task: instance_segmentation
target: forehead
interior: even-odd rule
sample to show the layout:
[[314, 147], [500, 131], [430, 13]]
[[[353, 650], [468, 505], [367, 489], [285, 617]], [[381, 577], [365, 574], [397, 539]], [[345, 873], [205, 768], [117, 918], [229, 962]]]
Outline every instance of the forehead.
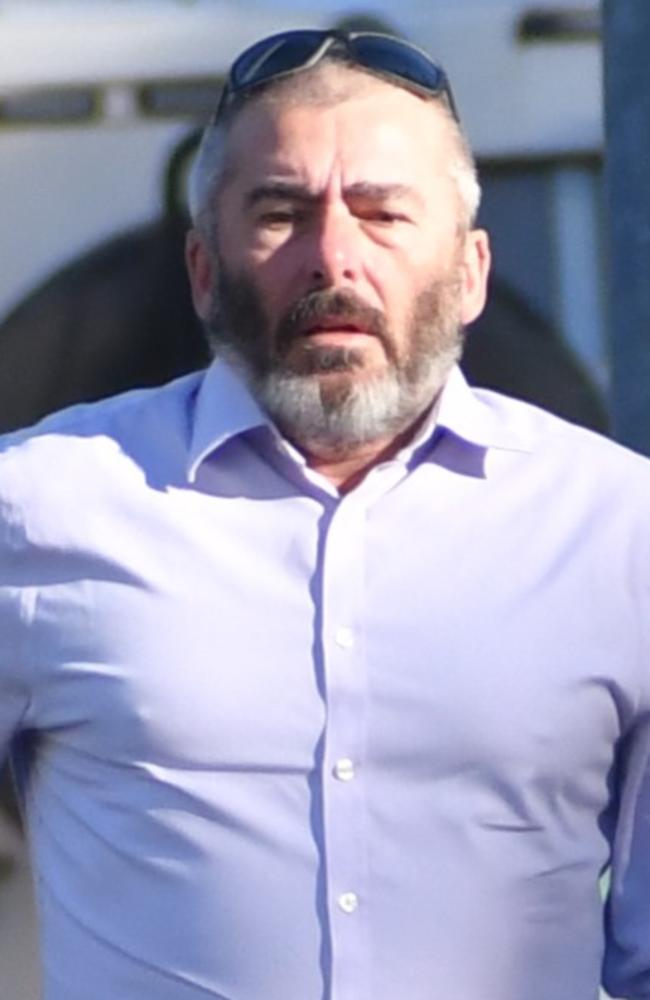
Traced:
[[226, 147], [227, 174], [236, 188], [244, 188], [266, 177], [299, 181], [316, 193], [330, 185], [335, 177], [344, 185], [365, 182], [410, 185], [423, 192], [438, 178], [448, 175], [454, 148], [452, 129], [447, 116], [437, 103], [425, 100], [403, 89], [373, 80], [357, 92], [334, 102], [302, 103], [294, 97], [290, 102], [254, 101], [242, 111], [232, 125]]

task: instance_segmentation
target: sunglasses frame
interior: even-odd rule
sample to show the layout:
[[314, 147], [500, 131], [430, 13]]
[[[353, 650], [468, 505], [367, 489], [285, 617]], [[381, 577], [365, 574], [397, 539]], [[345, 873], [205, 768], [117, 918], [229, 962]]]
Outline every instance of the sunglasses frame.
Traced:
[[[307, 29], [294, 29], [275, 34], [257, 42], [238, 56], [231, 66], [218, 106], [211, 122], [215, 126], [239, 97], [257, 88], [312, 68], [333, 48], [343, 46], [353, 65], [358, 65], [383, 77], [394, 80], [407, 88], [425, 96], [443, 98], [456, 122], [460, 120], [447, 75], [442, 67], [433, 61], [426, 52], [414, 44], [394, 36], [378, 32]], [[431, 86], [391, 69], [385, 69], [371, 60], [360, 58], [354, 43], [365, 39], [377, 39], [391, 44], [401, 54], [415, 53], [430, 69], [437, 78], [437, 86]], [[298, 39], [302, 35], [306, 42], [311, 35], [315, 45], [313, 53], [295, 66], [265, 75], [261, 71], [265, 63], [287, 42]], [[251, 58], [258, 48], [260, 53], [249, 66]]]

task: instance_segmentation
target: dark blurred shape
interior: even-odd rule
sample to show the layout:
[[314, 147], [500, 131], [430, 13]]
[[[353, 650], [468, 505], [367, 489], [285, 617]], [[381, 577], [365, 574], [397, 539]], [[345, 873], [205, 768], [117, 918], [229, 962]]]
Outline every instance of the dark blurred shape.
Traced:
[[602, 33], [602, 16], [598, 7], [591, 5], [575, 7], [556, 7], [527, 10], [520, 18], [517, 27], [517, 40], [524, 42], [599, 41]]
[[58, 272], [12, 312], [0, 327], [0, 431], [31, 423], [51, 411], [79, 401], [93, 401], [132, 387], [156, 385], [207, 363], [208, 353], [202, 333], [192, 311], [183, 258], [185, 220], [174, 216], [113, 239]]
[[[183, 220], [186, 229], [188, 224], [186, 207], [187, 201], [186, 181], [188, 173], [201, 138], [203, 130], [199, 128], [190, 132], [180, 140], [170, 155], [163, 180], [162, 189], [162, 195], [163, 217]], [[210, 111], [209, 118], [216, 108], [216, 104]]]
[[150, 81], [138, 88], [138, 104], [143, 115], [154, 117], [188, 117], [194, 120], [208, 119], [218, 105], [224, 81], [220, 76], [205, 79]]
[[540, 406], [564, 418], [603, 433], [609, 431], [609, 420], [602, 396], [572, 351], [552, 327], [516, 291], [495, 276], [491, 283], [491, 294], [483, 314], [469, 329], [462, 366], [471, 384], [493, 389]]
[[335, 21], [332, 27], [338, 30], [347, 31], [375, 32], [397, 36], [402, 35], [388, 22], [374, 13], [362, 13], [346, 15]]
[[75, 122], [86, 122], [97, 115], [100, 104], [98, 91], [92, 87], [37, 88], [21, 89], [4, 95], [0, 100], [0, 123], [21, 124], [55, 124]]

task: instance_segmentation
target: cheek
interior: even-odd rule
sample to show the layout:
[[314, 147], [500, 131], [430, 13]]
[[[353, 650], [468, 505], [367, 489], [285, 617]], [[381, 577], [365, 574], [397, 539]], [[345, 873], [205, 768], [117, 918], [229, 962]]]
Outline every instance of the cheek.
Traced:
[[368, 270], [368, 278], [374, 292], [378, 298], [388, 324], [396, 336], [400, 335], [411, 310], [412, 304], [419, 290], [417, 275], [411, 263], [397, 261], [392, 257], [389, 261], [382, 260], [376, 262], [376, 266]]
[[301, 257], [293, 247], [285, 245], [271, 249], [260, 246], [251, 248], [247, 254], [246, 269], [255, 276], [255, 282], [268, 305], [280, 311], [285, 308], [287, 303], [294, 300], [304, 293], [301, 283]]

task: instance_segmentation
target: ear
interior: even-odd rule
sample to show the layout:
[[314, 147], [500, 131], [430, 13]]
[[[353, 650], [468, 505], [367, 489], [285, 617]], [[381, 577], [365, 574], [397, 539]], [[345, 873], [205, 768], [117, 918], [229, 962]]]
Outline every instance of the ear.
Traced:
[[200, 319], [207, 320], [211, 312], [217, 277], [217, 265], [214, 254], [208, 246], [203, 236], [195, 229], [191, 229], [186, 237], [185, 258], [190, 282], [192, 298], [195, 310]]
[[463, 277], [461, 311], [461, 320], [463, 325], [467, 325], [477, 318], [484, 308], [487, 296], [487, 285], [491, 262], [491, 254], [488, 234], [485, 230], [475, 229], [467, 232], [463, 254], [462, 269]]

